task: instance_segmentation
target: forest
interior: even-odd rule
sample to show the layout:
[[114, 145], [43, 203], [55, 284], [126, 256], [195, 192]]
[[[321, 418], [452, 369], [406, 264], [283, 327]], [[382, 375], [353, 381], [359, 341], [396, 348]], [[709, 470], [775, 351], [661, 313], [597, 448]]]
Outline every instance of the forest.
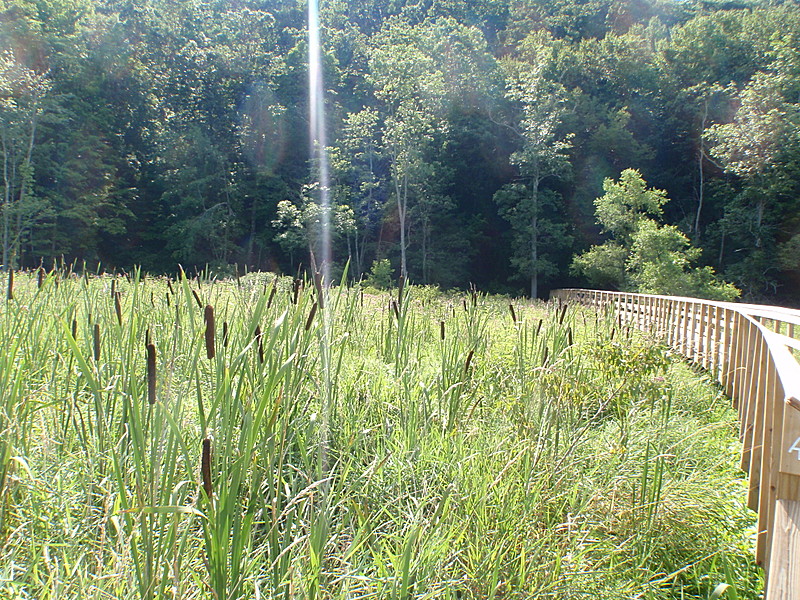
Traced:
[[[336, 276], [348, 262], [350, 278], [406, 275], [416, 283], [541, 297], [554, 287], [584, 286], [747, 299], [796, 304], [800, 285], [800, 15], [796, 3], [775, 0], [327, 0], [320, 14]], [[149, 273], [174, 273], [179, 266], [225, 274], [242, 268], [292, 274], [308, 267], [320, 219], [319, 192], [310, 158], [306, 4], [292, 0], [0, 0], [0, 129], [2, 160], [2, 266], [29, 269], [61, 260], [109, 270], [140, 266]]]

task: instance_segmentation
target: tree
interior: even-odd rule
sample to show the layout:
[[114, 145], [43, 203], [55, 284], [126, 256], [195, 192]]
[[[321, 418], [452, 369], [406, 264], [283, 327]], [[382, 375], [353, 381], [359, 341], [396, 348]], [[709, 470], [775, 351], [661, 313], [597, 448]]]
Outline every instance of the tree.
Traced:
[[533, 47], [532, 63], [506, 62], [506, 98], [516, 106], [520, 113], [518, 124], [514, 128], [519, 136], [520, 148], [511, 155], [511, 162], [518, 168], [520, 179], [525, 183], [508, 185], [494, 196], [500, 206], [501, 213], [511, 224], [514, 231], [516, 251], [513, 261], [519, 272], [529, 277], [531, 298], [538, 297], [539, 275], [552, 273], [552, 262], [541, 255], [541, 246], [547, 242], [554, 249], [570, 245], [564, 228], [551, 219], [545, 219], [545, 210], [556, 202], [556, 193], [550, 190], [546, 196], [542, 192], [541, 187], [546, 178], [561, 178], [569, 166], [567, 152], [570, 147], [570, 135], [561, 131], [560, 125], [567, 111], [567, 94], [563, 86], [546, 78], [544, 72], [549, 66], [548, 61], [552, 56], [552, 51], [545, 38]]
[[52, 86], [46, 74], [37, 72], [18, 63], [10, 51], [5, 51], [0, 56], [0, 149], [3, 165], [2, 228], [2, 265], [5, 270], [18, 262], [22, 240], [42, 209], [35, 201], [31, 190], [34, 176], [33, 152], [37, 141], [37, 132], [45, 106], [45, 102]]
[[618, 182], [608, 179], [604, 181], [605, 194], [595, 200], [597, 220], [613, 238], [574, 258], [572, 270], [585, 276], [592, 285], [604, 285], [627, 291], [700, 297], [719, 300], [731, 300], [739, 296], [739, 289], [718, 279], [711, 268], [692, 266], [700, 258], [701, 250], [692, 246], [688, 238], [674, 226], [661, 224], [656, 220], [663, 215], [663, 207], [668, 201], [665, 191], [648, 188], [638, 171], [627, 169], [622, 173]]

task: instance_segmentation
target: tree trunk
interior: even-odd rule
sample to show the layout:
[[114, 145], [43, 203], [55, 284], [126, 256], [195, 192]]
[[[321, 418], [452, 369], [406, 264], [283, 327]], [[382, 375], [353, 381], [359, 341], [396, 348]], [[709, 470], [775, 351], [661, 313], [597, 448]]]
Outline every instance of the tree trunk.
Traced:
[[405, 280], [407, 277], [406, 246], [406, 220], [407, 198], [408, 189], [407, 176], [404, 175], [402, 183], [396, 179], [395, 182], [398, 206], [398, 214], [400, 226], [401, 265], [401, 274]]
[[538, 191], [540, 180], [537, 163], [532, 186], [532, 194], [531, 198], [532, 206], [531, 232], [531, 283], [530, 296], [533, 301], [538, 297], [538, 246], [539, 242], [538, 237]]

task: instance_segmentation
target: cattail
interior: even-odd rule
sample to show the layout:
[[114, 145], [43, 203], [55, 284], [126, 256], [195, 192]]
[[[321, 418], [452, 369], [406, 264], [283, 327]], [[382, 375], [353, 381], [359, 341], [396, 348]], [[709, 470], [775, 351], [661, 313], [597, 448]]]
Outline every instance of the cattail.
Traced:
[[154, 344], [149, 343], [146, 345], [147, 357], [147, 390], [148, 401], [150, 405], [155, 404], [156, 400], [156, 349]]
[[73, 319], [72, 322], [72, 331], [71, 331], [73, 339], [76, 340], [77, 338], [77, 328], [78, 324], [76, 319]]
[[[111, 290], [110, 294], [113, 299], [116, 295], [116, 280], [112, 278], [111, 285]], [[85, 271], [84, 275], [88, 277], [88, 276]]]
[[360, 307], [363, 308], [364, 304], [364, 292], [362, 289], [360, 292]]
[[464, 374], [467, 374], [468, 371], [471, 363], [472, 357], [473, 359], [474, 350], [471, 349], [468, 354], [465, 363], [464, 370]]
[[194, 297], [199, 308], [203, 309], [203, 304], [198, 294], [195, 290], [192, 289], [192, 294]]
[[167, 282], [168, 288], [170, 293], [174, 294], [174, 290], [171, 283], [171, 281], [168, 277]]
[[7, 298], [7, 300], [13, 300], [14, 273], [13, 269], [9, 269], [8, 274]]
[[563, 322], [568, 306], [569, 305], [565, 304], [562, 306], [561, 313], [559, 319], [559, 324], [560, 326]]
[[445, 340], [445, 323], [444, 321], [440, 321], [440, 338], [441, 340]]
[[146, 346], [150, 345], [151, 341], [150, 329], [148, 328], [147, 327], [145, 334], [145, 346]]
[[214, 310], [211, 305], [206, 305], [204, 310], [205, 332], [205, 340], [207, 355], [207, 359], [213, 359], [215, 356], [215, 323]]
[[573, 344], [573, 335], [571, 327], [569, 328], [568, 329], [568, 346], [572, 346]]
[[41, 288], [43, 284], [44, 276], [44, 269], [40, 266], [37, 270], [37, 288]]
[[315, 315], [317, 311], [318, 304], [316, 301], [312, 306], [308, 317], [305, 326], [305, 330], [308, 331], [312, 325]]
[[610, 336], [610, 341], [613, 341], [614, 339], [616, 328], [614, 328], [616, 327], [612, 328]]
[[536, 331], [536, 335], [538, 336], [542, 327], [543, 323], [543, 319], [540, 319], [538, 323]]
[[228, 346], [228, 325], [227, 321], [223, 321], [223, 345], [226, 349]]
[[272, 287], [268, 300], [267, 305], [267, 309], [269, 309], [270, 308], [276, 293], [277, 289], [277, 275], [273, 281], [273, 283]]
[[396, 301], [392, 300], [391, 302], [391, 306], [394, 313], [397, 319], [400, 320], [400, 314], [398, 305]]
[[466, 304], [466, 299], [462, 299], [463, 308], [465, 312], [468, 312], [467, 303]]
[[517, 323], [517, 319], [515, 311], [513, 304], [509, 304], [509, 308], [513, 323], [516, 325]]
[[170, 298], [170, 294], [168, 291], [165, 295], [167, 306], [169, 308], [171, 307]]
[[100, 360], [100, 327], [99, 323], [94, 325], [93, 334], [94, 358], [96, 362]]
[[293, 293], [292, 304], [297, 305], [299, 293], [303, 283], [301, 279], [297, 278], [293, 281]]
[[120, 296], [120, 292], [115, 292], [114, 297], [114, 302], [115, 310], [119, 325], [122, 326], [122, 316]]
[[262, 340], [262, 334], [260, 328], [260, 326], [256, 326], [254, 334], [255, 339], [256, 339], [258, 344], [258, 348], [259, 362], [262, 363], [264, 362], [264, 356]]
[[549, 353], [549, 347], [545, 344], [544, 350], [542, 364], [545, 365], [547, 364]]
[[213, 489], [211, 477], [211, 467], [212, 457], [211, 438], [207, 436], [202, 442], [201, 472], [202, 484], [206, 497], [210, 500], [213, 494]]

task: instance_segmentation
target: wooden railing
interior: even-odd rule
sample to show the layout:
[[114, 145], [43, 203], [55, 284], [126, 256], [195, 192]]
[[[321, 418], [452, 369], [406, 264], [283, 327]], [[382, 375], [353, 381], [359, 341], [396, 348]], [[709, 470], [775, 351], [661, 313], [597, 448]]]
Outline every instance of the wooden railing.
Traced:
[[741, 467], [749, 476], [748, 506], [758, 512], [757, 561], [765, 570], [766, 582], [765, 600], [800, 600], [800, 366], [797, 359], [800, 354], [800, 311], [768, 306], [706, 301], [688, 298], [575, 289], [555, 290], [550, 296], [566, 303], [573, 303], [612, 311], [621, 325], [627, 324], [654, 333], [689, 360], [711, 373], [732, 399], [740, 418], [740, 434], [743, 445]]

